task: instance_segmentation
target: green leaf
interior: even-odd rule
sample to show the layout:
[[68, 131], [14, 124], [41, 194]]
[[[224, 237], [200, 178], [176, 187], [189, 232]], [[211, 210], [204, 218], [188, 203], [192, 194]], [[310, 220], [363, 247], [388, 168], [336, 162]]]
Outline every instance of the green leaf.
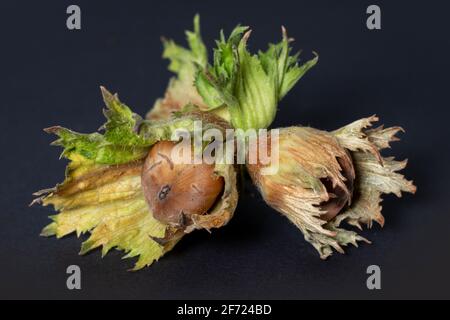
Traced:
[[149, 139], [138, 134], [139, 126], [143, 120], [138, 115], [134, 113], [124, 104], [119, 99], [117, 95], [113, 95], [104, 88], [100, 87], [107, 107], [104, 111], [107, 121], [102, 127], [105, 131], [103, 135], [97, 132], [89, 134], [78, 133], [62, 127], [56, 126], [45, 129], [46, 132], [56, 134], [59, 138], [51, 144], [61, 146], [64, 148], [62, 156], [71, 159], [74, 154], [80, 155], [84, 158], [92, 161], [96, 164], [119, 164], [128, 162], [139, 159], [145, 156], [149, 147], [156, 141], [153, 139]]
[[102, 86], [101, 89], [104, 101], [107, 107], [104, 111], [104, 114], [107, 119], [107, 121], [103, 127], [105, 130], [104, 136], [107, 141], [114, 144], [118, 144], [124, 146], [132, 146], [136, 147], [141, 146], [143, 147], [148, 146], [149, 142], [137, 134], [139, 127], [143, 120], [140, 116], [134, 113], [124, 104], [120, 101], [117, 94], [113, 95]]
[[198, 65], [202, 68], [206, 67], [208, 58], [206, 47], [203, 42], [200, 33], [200, 19], [198, 14], [194, 18], [194, 31], [186, 31], [186, 36], [189, 47], [185, 48], [177, 44], [172, 40], [163, 39], [163, 58], [170, 59], [169, 70], [177, 75], [169, 80], [169, 84], [166, 90], [164, 97], [156, 100], [153, 107], [146, 117], [153, 120], [166, 120], [170, 118], [173, 112], [178, 112], [186, 105], [190, 103], [197, 105], [201, 110], [206, 111], [210, 109], [209, 105], [205, 104], [194, 86], [194, 80], [197, 73]]
[[200, 19], [198, 13], [194, 18], [194, 31], [186, 31], [186, 36], [189, 47], [188, 49], [177, 44], [172, 40], [163, 39], [163, 47], [164, 45], [163, 58], [170, 59], [169, 70], [177, 74], [180, 79], [185, 79], [187, 78], [192, 79], [196, 71], [196, 65], [206, 66], [208, 58], [207, 57], [207, 50], [200, 35]]
[[80, 155], [87, 159], [92, 161], [97, 164], [117, 164], [124, 163], [142, 158], [146, 153], [147, 148], [139, 147], [128, 147], [118, 144], [114, 144], [107, 141], [104, 136], [98, 133], [86, 134], [77, 133], [63, 127], [55, 126], [44, 130], [48, 133], [53, 133], [59, 136], [59, 139], [52, 143], [52, 145], [62, 146], [64, 149], [62, 156], [70, 159], [73, 153]]
[[199, 65], [207, 65], [207, 50], [202, 40], [200, 32], [200, 17], [197, 13], [194, 18], [194, 31], [186, 31], [186, 35], [189, 46], [191, 50], [194, 62]]
[[300, 54], [290, 55], [289, 40], [283, 27], [283, 40], [276, 44], [270, 44], [268, 49], [257, 54], [252, 54], [248, 51], [246, 46], [250, 33], [247, 27], [237, 25], [227, 40], [221, 31], [220, 40], [216, 41], [213, 65], [202, 67], [196, 77], [195, 84], [198, 91], [207, 105], [212, 109], [226, 105], [229, 109], [230, 117], [234, 127], [245, 129], [254, 128], [267, 128], [274, 120], [278, 103], [306, 72], [317, 63], [318, 56], [300, 66], [298, 60]]

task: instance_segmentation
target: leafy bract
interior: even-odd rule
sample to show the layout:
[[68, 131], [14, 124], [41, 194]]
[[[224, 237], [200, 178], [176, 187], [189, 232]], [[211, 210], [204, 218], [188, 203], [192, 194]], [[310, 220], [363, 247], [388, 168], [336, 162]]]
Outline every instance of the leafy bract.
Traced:
[[[393, 193], [400, 198], [403, 192], [414, 193], [416, 188], [412, 181], [407, 180], [399, 171], [405, 168], [407, 161], [397, 161], [392, 157], [383, 157], [380, 152], [389, 146], [390, 142], [398, 140], [395, 135], [403, 129], [399, 127], [382, 128], [384, 127], [370, 128], [378, 118], [374, 116], [361, 119], [332, 132], [328, 132], [306, 127], [280, 128], [278, 171], [272, 175], [262, 175], [261, 165], [247, 165], [251, 177], [260, 190], [265, 201], [285, 216], [302, 231], [306, 240], [311, 243], [323, 259], [331, 255], [334, 250], [344, 254], [344, 247], [350, 244], [357, 246], [360, 241], [370, 242], [353, 230], [347, 230], [341, 225], [345, 222], [360, 229], [365, 225], [370, 228], [374, 221], [384, 226], [381, 203], [383, 194]], [[354, 185], [351, 203], [347, 203], [335, 217], [328, 221], [322, 218], [326, 212], [321, 205], [329, 200], [332, 195], [323, 183], [327, 181], [334, 186], [340, 186], [340, 190], [349, 191], [344, 182], [348, 180], [342, 174], [344, 163], [351, 163], [354, 168]]]
[[[191, 132], [196, 129], [198, 120], [204, 130], [212, 128], [225, 130], [228, 123], [210, 114], [193, 110], [176, 115], [166, 121], [144, 121], [135, 114], [115, 96], [102, 87], [103, 96], [107, 107], [104, 111], [107, 121], [102, 127], [103, 133], [80, 134], [61, 127], [52, 127], [46, 131], [58, 134], [58, 139], [54, 144], [64, 148], [62, 155], [70, 160], [66, 170], [65, 182], [34, 194], [39, 197], [32, 202], [53, 206], [58, 214], [51, 216], [52, 222], [41, 231], [43, 236], [55, 236], [59, 238], [72, 233], [79, 235], [89, 232], [91, 236], [82, 244], [81, 255], [95, 248], [101, 248], [103, 257], [112, 247], [125, 251], [127, 258], [138, 257], [134, 270], [147, 266], [171, 249], [185, 234], [184, 230], [177, 230], [156, 220], [146, 202], [143, 192], [141, 178], [143, 160], [152, 144], [160, 140], [170, 140], [173, 133], [180, 129]], [[236, 179], [233, 165], [229, 165], [221, 170], [219, 166], [216, 172], [226, 178], [225, 190], [211, 213], [207, 218], [200, 216], [196, 218], [190, 230], [218, 228], [226, 224], [232, 217], [237, 201]]]
[[318, 56], [301, 65], [298, 63], [299, 54], [291, 55], [290, 41], [284, 28], [282, 41], [276, 44], [270, 44], [268, 49], [257, 54], [252, 54], [248, 51], [246, 46], [250, 33], [249, 27], [237, 26], [226, 40], [222, 31], [220, 40], [216, 41], [213, 64], [200, 69], [195, 80], [196, 88], [210, 109], [225, 107], [229, 109], [231, 123], [237, 128], [247, 129], [252, 128], [256, 129], [269, 127], [275, 117], [278, 103], [306, 72], [318, 62]]
[[323, 259], [332, 254], [333, 249], [341, 253], [345, 252], [342, 247], [350, 244], [357, 246], [358, 241], [370, 242], [355, 231], [345, 229], [340, 225], [345, 222], [360, 229], [365, 225], [370, 228], [374, 221], [383, 226], [385, 221], [383, 216], [381, 203], [383, 194], [394, 194], [400, 198], [403, 192], [415, 193], [416, 188], [412, 181], [406, 179], [399, 171], [405, 168], [407, 160], [397, 161], [392, 157], [384, 157], [380, 154], [381, 150], [389, 147], [390, 142], [399, 140], [395, 135], [403, 129], [399, 127], [382, 128], [383, 126], [371, 129], [372, 123], [379, 119], [375, 116], [358, 120], [331, 133], [338, 139], [340, 145], [350, 151], [356, 174], [354, 196], [352, 203], [332, 220], [322, 226], [325, 230], [334, 234], [330, 236], [324, 232], [305, 232], [305, 239], [311, 243], [317, 250]]
[[142, 120], [138, 115], [134, 113], [124, 104], [119, 99], [117, 95], [113, 95], [101, 86], [102, 93], [107, 108], [103, 111], [107, 120], [106, 124], [102, 127], [104, 134], [98, 132], [87, 134], [78, 133], [60, 126], [56, 126], [45, 129], [46, 132], [56, 134], [59, 138], [51, 144], [65, 148], [61, 155], [69, 159], [74, 159], [78, 154], [86, 160], [98, 164], [104, 164], [108, 165], [125, 163], [145, 157], [147, 150], [155, 141], [151, 139], [145, 138], [138, 134], [139, 126]]
[[156, 239], [165, 237], [167, 226], [154, 219], [149, 209], [142, 193], [140, 174], [142, 169], [142, 161], [122, 165], [90, 167], [81, 174], [76, 176], [70, 175], [63, 184], [51, 190], [38, 199], [44, 205], [53, 205], [60, 213], [51, 216], [52, 222], [43, 229], [41, 235], [60, 238], [74, 232], [79, 236], [87, 232], [91, 233], [90, 237], [82, 244], [80, 255], [98, 247], [102, 248], [102, 257], [113, 247], [125, 251], [127, 258], [139, 257], [133, 269], [137, 270], [152, 263], [173, 247], [174, 243], [160, 244]]
[[201, 110], [205, 110], [209, 107], [204, 103], [202, 98], [198, 93], [193, 83], [198, 67], [206, 67], [208, 58], [207, 50], [200, 33], [200, 19], [198, 14], [194, 18], [194, 26], [193, 31], [186, 31], [186, 36], [188, 44], [188, 49], [177, 44], [172, 40], [162, 39], [164, 49], [163, 52], [163, 58], [170, 59], [169, 70], [177, 75], [171, 78], [164, 97], [156, 101], [152, 109], [147, 115], [147, 119], [158, 120], [164, 120], [170, 118], [171, 114], [180, 110], [186, 105], [191, 103], [197, 106]]

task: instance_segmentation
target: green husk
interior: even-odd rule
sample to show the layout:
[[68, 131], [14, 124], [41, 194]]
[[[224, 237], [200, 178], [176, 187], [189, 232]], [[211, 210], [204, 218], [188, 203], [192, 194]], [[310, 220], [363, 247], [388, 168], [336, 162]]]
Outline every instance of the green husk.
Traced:
[[59, 213], [50, 217], [53, 221], [43, 229], [41, 235], [60, 238], [74, 232], [79, 236], [89, 231], [90, 237], [82, 244], [81, 255], [101, 246], [103, 257], [112, 247], [126, 252], [125, 258], [138, 257], [133, 270], [137, 270], [149, 265], [171, 250], [183, 235], [197, 229], [205, 229], [209, 230], [226, 225], [231, 218], [237, 203], [236, 174], [234, 166], [216, 164], [216, 174], [224, 177], [226, 187], [221, 197], [208, 215], [193, 217], [194, 223], [185, 230], [177, 230], [156, 220], [149, 208], [144, 197], [141, 182], [141, 174], [143, 161], [153, 144], [161, 140], [170, 140], [174, 131], [179, 128], [190, 131], [194, 130], [195, 121], [202, 120], [203, 130], [210, 128], [218, 128], [225, 130], [224, 122], [210, 115], [199, 112], [183, 113], [165, 121], [145, 121], [135, 114], [115, 96], [102, 87], [103, 96], [107, 107], [104, 112], [108, 122], [102, 127], [104, 133], [81, 134], [61, 127], [53, 127], [45, 131], [58, 135], [58, 140], [53, 145], [63, 146], [62, 156], [69, 160], [64, 181], [53, 188], [34, 193], [38, 197], [32, 203], [40, 203], [45, 206], [52, 205]]
[[175, 73], [176, 77], [171, 79], [163, 99], [158, 99], [153, 108], [147, 115], [147, 119], [168, 119], [173, 112], [183, 111], [186, 105], [194, 105], [197, 110], [211, 112], [228, 121], [236, 128], [247, 129], [267, 128], [275, 118], [278, 102], [286, 95], [305, 73], [317, 63], [318, 55], [303, 64], [299, 64], [299, 53], [292, 55], [289, 43], [293, 40], [287, 37], [286, 29], [282, 28], [282, 40], [278, 43], [269, 45], [267, 50], [252, 54], [247, 50], [247, 42], [250, 35], [249, 27], [237, 26], [226, 39], [222, 30], [214, 51], [212, 64], [208, 64], [207, 53], [200, 34], [199, 18], [197, 15], [194, 19], [194, 32], [187, 31], [188, 49], [182, 47], [169, 40], [163, 40], [164, 48], [163, 57], [170, 59], [169, 70]]

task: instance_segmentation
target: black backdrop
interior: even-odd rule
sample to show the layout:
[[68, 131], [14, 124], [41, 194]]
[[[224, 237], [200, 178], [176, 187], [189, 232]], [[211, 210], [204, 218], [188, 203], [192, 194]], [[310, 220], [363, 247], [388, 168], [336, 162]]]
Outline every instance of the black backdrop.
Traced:
[[[449, 191], [448, 103], [449, 43], [447, 17], [450, 7], [436, 1], [375, 1], [382, 9], [382, 30], [370, 31], [365, 27], [366, 9], [372, 1], [244, 1], [57, 1], [2, 1], [0, 5], [1, 178], [0, 195], [0, 298], [220, 298], [448, 298], [450, 285], [450, 231]], [[180, 242], [173, 251], [152, 266], [136, 273], [125, 271], [132, 266], [132, 261], [120, 259], [122, 252], [113, 251], [101, 260], [99, 250], [84, 256], [77, 256], [81, 241], [72, 235], [60, 240], [41, 238], [38, 234], [52, 212], [50, 208], [27, 207], [33, 191], [53, 185], [62, 180], [66, 161], [58, 160], [60, 149], [47, 146], [54, 138], [42, 132], [42, 128], [58, 124], [83, 132], [95, 131], [103, 121], [99, 84], [120, 93], [121, 99], [142, 115], [164, 91], [169, 75], [166, 61], [161, 60], [160, 36], [165, 35], [184, 43], [183, 30], [191, 27], [193, 14], [201, 13], [204, 39], [210, 47], [222, 26], [227, 32], [238, 22], [252, 26], [253, 32], [249, 46], [254, 50], [280, 38], [280, 26], [284, 24], [295, 39], [294, 49], [302, 49], [306, 60], [314, 49], [320, 56], [319, 63], [280, 104], [275, 126], [302, 124], [331, 130], [362, 117], [377, 114], [386, 125], [402, 125], [407, 131], [390, 152], [399, 158], [409, 158], [410, 163], [404, 173], [419, 185], [416, 196], [407, 195], [400, 199], [388, 195], [383, 203], [386, 225], [382, 230], [377, 226], [364, 233], [374, 244], [348, 249], [346, 255], [336, 254], [324, 262], [293, 225], [265, 205], [258, 195], [242, 198], [234, 218], [228, 226], [212, 233], [196, 232]], [[66, 9], [69, 4], [79, 4], [82, 12], [82, 30], [69, 32], [66, 27]], [[382, 273], [382, 291], [369, 291], [366, 287], [366, 267], [372, 264], [380, 265]], [[66, 267], [71, 264], [79, 265], [82, 272], [82, 290], [66, 290]]]

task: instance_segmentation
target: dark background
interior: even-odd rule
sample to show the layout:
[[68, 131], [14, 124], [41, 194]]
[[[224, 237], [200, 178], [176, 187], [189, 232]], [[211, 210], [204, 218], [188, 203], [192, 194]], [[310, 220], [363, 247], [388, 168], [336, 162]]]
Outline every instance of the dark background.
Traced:
[[[1, 144], [0, 227], [0, 298], [192, 298], [275, 298], [450, 298], [450, 261], [449, 154], [448, 93], [449, 56], [448, 15], [450, 7], [439, 1], [275, 1], [265, 3], [261, 1], [57, 1], [2, 1], [0, 5], [0, 140]], [[346, 255], [335, 254], [325, 263], [291, 223], [264, 204], [259, 196], [241, 198], [235, 217], [228, 226], [212, 233], [195, 232], [179, 243], [172, 252], [150, 267], [135, 273], [127, 272], [133, 261], [119, 259], [124, 253], [113, 251], [101, 260], [99, 250], [85, 256], [78, 256], [81, 240], [72, 235], [60, 240], [38, 237], [40, 230], [49, 222], [50, 208], [28, 207], [33, 191], [52, 186], [62, 180], [66, 162], [58, 159], [60, 149], [47, 146], [55, 138], [44, 134], [42, 128], [58, 124], [83, 132], [93, 132], [104, 122], [99, 84], [120, 93], [121, 99], [142, 116], [163, 93], [168, 80], [167, 61], [161, 60], [160, 36], [164, 35], [184, 44], [183, 30], [192, 26], [192, 18], [197, 11], [201, 14], [203, 38], [210, 47], [222, 27], [228, 32], [239, 22], [251, 26], [253, 31], [249, 46], [254, 51], [280, 39], [280, 25], [286, 25], [289, 35], [296, 38], [294, 49], [303, 49], [303, 59], [310, 58], [312, 49], [320, 54], [320, 62], [281, 103], [275, 126], [302, 124], [330, 130], [376, 113], [386, 125], [402, 125], [407, 131], [389, 152], [399, 158], [409, 158], [409, 165], [404, 173], [418, 185], [418, 194], [397, 199], [390, 194], [383, 203], [386, 225], [382, 230], [377, 226], [363, 234], [374, 243], [348, 249]], [[82, 12], [82, 31], [69, 31], [66, 27], [66, 9], [69, 4], [79, 4]], [[380, 265], [382, 273], [382, 291], [369, 291], [366, 287], [366, 267], [372, 264]], [[371, 31], [366, 28], [366, 9], [369, 4], [379, 4], [382, 11], [382, 30]], [[71, 264], [79, 265], [82, 272], [82, 290], [66, 290], [66, 267]]]

